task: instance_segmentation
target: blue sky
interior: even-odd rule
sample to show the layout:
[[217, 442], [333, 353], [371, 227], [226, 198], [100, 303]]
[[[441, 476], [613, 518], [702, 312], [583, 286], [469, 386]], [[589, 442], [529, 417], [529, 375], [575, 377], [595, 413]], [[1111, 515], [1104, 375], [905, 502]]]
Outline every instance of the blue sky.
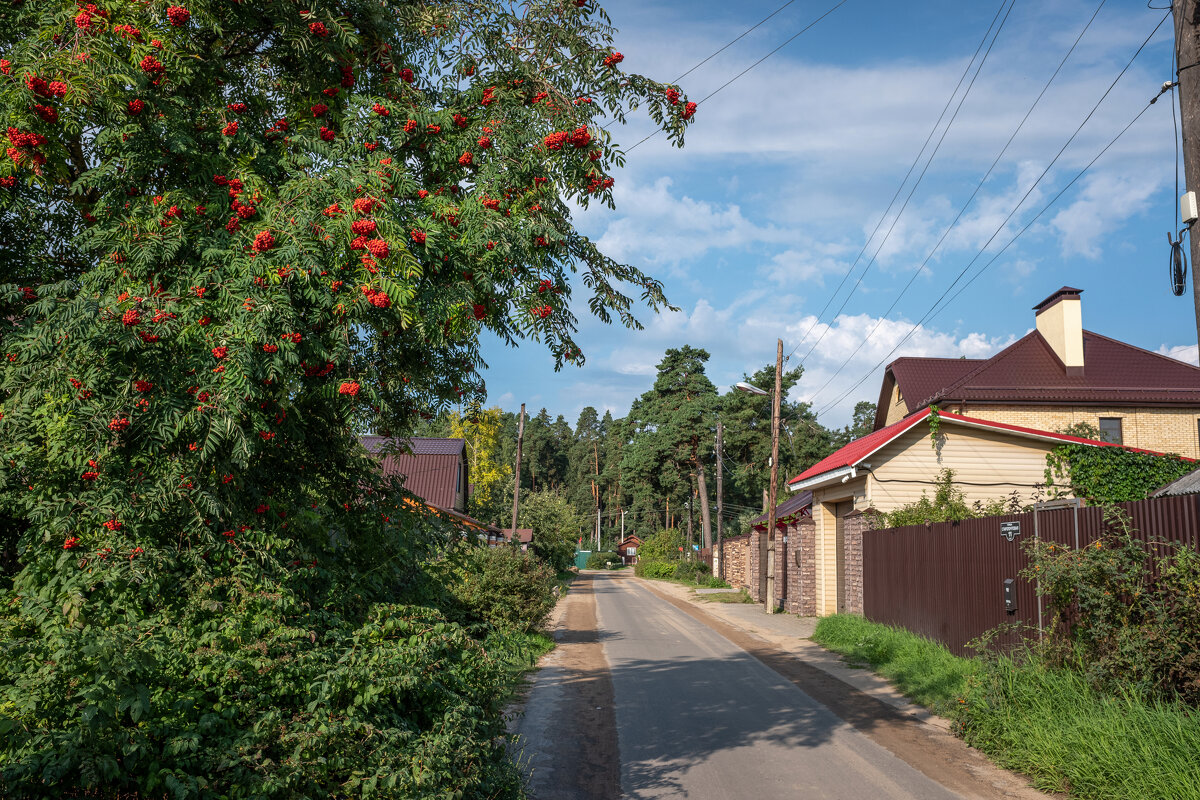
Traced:
[[[1179, 228], [1175, 178], [1175, 139], [1169, 94], [1153, 106], [1073, 186], [945, 309], [914, 328], [960, 271], [978, 255], [970, 279], [1124, 128], [1171, 77], [1171, 23], [1164, 23], [1085, 126], [1008, 222], [1003, 222], [1166, 13], [1129, 0], [1105, 2], [1077, 48], [956, 225], [949, 227], [1095, 10], [1100, 0], [1016, 0], [986, 61], [902, 215], [895, 214], [929, 155], [929, 148], [875, 237], [870, 238], [1002, 4], [998, 2], [849, 0], [829, 17], [700, 106], [682, 151], [658, 137], [630, 151], [626, 168], [615, 175], [616, 211], [598, 207], [577, 214], [577, 224], [611, 256], [662, 279], [678, 313], [642, 314], [643, 332], [602, 325], [586, 315], [584, 287], [575, 290], [587, 365], [554, 373], [550, 357], [537, 342], [510, 349], [492, 338], [484, 342], [490, 405], [547, 409], [572, 421], [586, 404], [622, 414], [649, 387], [665, 348], [690, 344], [710, 351], [709, 376], [722, 389], [773, 360], [777, 336], [806, 372], [791, 399], [811, 401], [826, 426], [844, 426], [856, 401], [877, 399], [883, 364], [903, 355], [986, 357], [1033, 328], [1032, 306], [1064, 284], [1081, 288], [1086, 329], [1196, 363], [1197, 351], [1191, 288], [1179, 299], [1168, 288], [1166, 231]], [[615, 24], [624, 68], [665, 80], [673, 79], [778, 8], [785, 0], [744, 0], [738, 3], [613, 0], [603, 5]], [[826, 11], [837, 0], [795, 0], [784, 11], [681, 81], [690, 99], [698, 101]], [[645, 119], [633, 119], [616, 137], [627, 148], [651, 130]], [[865, 246], [865, 253], [839, 293], [833, 292]], [[964, 95], [958, 90], [946, 119]]]

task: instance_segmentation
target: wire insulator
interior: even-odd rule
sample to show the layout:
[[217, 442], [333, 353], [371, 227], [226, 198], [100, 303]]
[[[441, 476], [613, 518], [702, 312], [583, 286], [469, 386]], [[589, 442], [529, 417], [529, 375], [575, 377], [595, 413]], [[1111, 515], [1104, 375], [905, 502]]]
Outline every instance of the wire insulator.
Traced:
[[1186, 254], [1182, 248], [1183, 236], [1189, 229], [1179, 229], [1177, 241], [1168, 231], [1168, 240], [1171, 246], [1171, 253], [1169, 259], [1169, 274], [1172, 292], [1176, 296], [1182, 296], [1186, 288], [1186, 280], [1188, 267]]

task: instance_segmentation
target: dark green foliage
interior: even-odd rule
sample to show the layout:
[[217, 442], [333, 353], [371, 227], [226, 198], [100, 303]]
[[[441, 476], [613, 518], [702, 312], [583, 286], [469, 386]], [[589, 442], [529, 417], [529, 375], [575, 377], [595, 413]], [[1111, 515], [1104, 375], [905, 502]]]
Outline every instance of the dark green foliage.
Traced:
[[489, 547], [470, 547], [458, 567], [450, 591], [465, 612], [465, 622], [484, 623], [502, 631], [533, 632], [540, 629], [555, 603], [556, 573], [545, 561], [511, 546]]
[[568, 570], [574, 563], [574, 553], [583, 523], [573, 507], [560, 491], [546, 489], [544, 490], [523, 492], [521, 496], [521, 507], [519, 513], [519, 523], [522, 528], [529, 528], [533, 530], [532, 551], [547, 563], [556, 573]]
[[851, 424], [831, 433], [833, 449], [837, 449], [852, 441], [863, 437], [873, 431], [876, 413], [876, 404], [869, 401], [858, 401], [853, 412]]
[[[771, 397], [750, 394], [731, 388], [720, 400], [720, 416], [724, 424], [725, 476], [725, 497], [729, 508], [742, 510], [748, 508], [761, 511], [763, 490], [769, 484], [771, 443]], [[780, 464], [777, 494], [781, 502], [788, 496], [787, 481], [835, 450], [834, 435], [819, 424], [809, 404], [787, 400], [788, 394], [801, 379], [803, 367], [783, 371], [781, 383], [783, 394], [781, 406]], [[768, 365], [745, 377], [746, 382], [769, 392], [774, 392], [774, 365]]]
[[1029, 541], [1028, 546], [1032, 562], [1025, 574], [1029, 580], [1037, 579], [1053, 613], [1052, 626], [1055, 647], [1046, 652], [1055, 664], [1068, 664], [1086, 675], [1099, 688], [1109, 692], [1133, 691], [1170, 700], [1176, 697], [1200, 707], [1200, 554], [1188, 546], [1158, 542], [1147, 544], [1134, 535], [1127, 516], [1117, 508], [1105, 509], [1105, 532], [1095, 542], [1077, 551], [1047, 541]]
[[1197, 464], [1174, 455], [1157, 455], [1129, 450], [1121, 447], [1105, 447], [1071, 443], [1058, 446], [1047, 457], [1046, 482], [1053, 492], [1057, 486], [1059, 491], [1100, 503], [1128, 502], [1145, 499], [1154, 491], [1194, 470]]
[[692, 583], [700, 583], [706, 581], [710, 575], [711, 571], [706, 562], [698, 560], [684, 560], [676, 563], [674, 575], [675, 579], [686, 581]]
[[605, 552], [599, 551], [593, 553], [587, 558], [585, 569], [608, 569], [610, 564], [614, 567], [622, 565], [622, 560], [618, 554], [614, 552]]
[[676, 563], [672, 562], [654, 561], [640, 559], [635, 568], [635, 573], [638, 577], [642, 577], [658, 579], [665, 578], [673, 578], [675, 574]]

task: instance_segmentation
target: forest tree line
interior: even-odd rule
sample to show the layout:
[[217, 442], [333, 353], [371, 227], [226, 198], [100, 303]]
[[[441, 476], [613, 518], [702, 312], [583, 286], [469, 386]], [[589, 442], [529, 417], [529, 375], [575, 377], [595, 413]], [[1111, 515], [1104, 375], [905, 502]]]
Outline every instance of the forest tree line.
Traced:
[[[723, 425], [722, 469], [723, 527], [727, 536], [743, 533], [749, 520], [762, 512], [770, 475], [771, 397], [751, 394], [730, 387], [722, 394], [704, 372], [709, 352], [686, 345], [665, 351], [652, 386], [637, 399], [622, 418], [585, 406], [573, 425], [561, 414], [554, 416], [545, 408], [527, 412], [522, 443], [520, 527], [530, 526], [523, 516], [527, 497], [544, 506], [551, 494], [570, 510], [586, 548], [599, 516], [603, 548], [620, 540], [622, 532], [644, 537], [668, 527], [690, 532], [689, 542], [704, 546], [715, 537], [717, 513], [716, 482], [716, 433], [718, 421]], [[416, 435], [464, 438], [473, 488], [467, 512], [481, 520], [511, 528], [519, 412], [492, 407], [448, 412], [423, 422]], [[802, 376], [802, 366], [783, 370], [778, 501], [787, 499], [786, 481], [850, 441], [872, 431], [876, 405], [863, 400], [856, 405], [851, 425], [831, 429], [819, 424], [809, 404], [786, 399]], [[744, 380], [771, 393], [774, 386], [774, 365], [766, 365]]]

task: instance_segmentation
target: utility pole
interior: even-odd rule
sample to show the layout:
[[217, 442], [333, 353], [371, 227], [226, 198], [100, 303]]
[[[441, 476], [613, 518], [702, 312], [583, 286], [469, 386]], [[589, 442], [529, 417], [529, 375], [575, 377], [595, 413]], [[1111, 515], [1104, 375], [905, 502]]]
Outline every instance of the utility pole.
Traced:
[[783, 344], [781, 337], [777, 342], [777, 357], [775, 375], [775, 386], [772, 401], [772, 443], [767, 529], [764, 539], [766, 577], [765, 586], [766, 613], [771, 614], [775, 613], [775, 535], [779, 449]]
[[724, 566], [722, 558], [723, 495], [722, 442], [723, 425], [718, 420], [716, 430], [716, 488], [717, 498], [716, 545], [713, 552], [714, 564], [714, 574], [720, 579], [724, 580]]
[[[1200, 66], [1200, 0], [1172, 0], [1172, 10], [1176, 36], [1176, 71], [1181, 118], [1182, 148], [1185, 170], [1185, 191], [1200, 191]], [[1193, 292], [1198, 340], [1200, 340], [1200, 284], [1197, 280], [1196, 270], [1200, 263], [1200, 244], [1194, 222], [1188, 223]]]
[[523, 431], [525, 416], [525, 404], [522, 402], [519, 419], [515, 469], [514, 472], [515, 477], [514, 496], [511, 519], [512, 523], [513, 538], [517, 539], [517, 529], [520, 483], [520, 469], [522, 454], [522, 449]]
[[624, 541], [625, 537], [625, 518], [626, 510], [622, 509], [621, 512], [621, 540]]
[[601, 533], [601, 511], [599, 507], [597, 507], [596, 514], [596, 530], [595, 534], [596, 544], [596, 550], [598, 553], [600, 549]]

